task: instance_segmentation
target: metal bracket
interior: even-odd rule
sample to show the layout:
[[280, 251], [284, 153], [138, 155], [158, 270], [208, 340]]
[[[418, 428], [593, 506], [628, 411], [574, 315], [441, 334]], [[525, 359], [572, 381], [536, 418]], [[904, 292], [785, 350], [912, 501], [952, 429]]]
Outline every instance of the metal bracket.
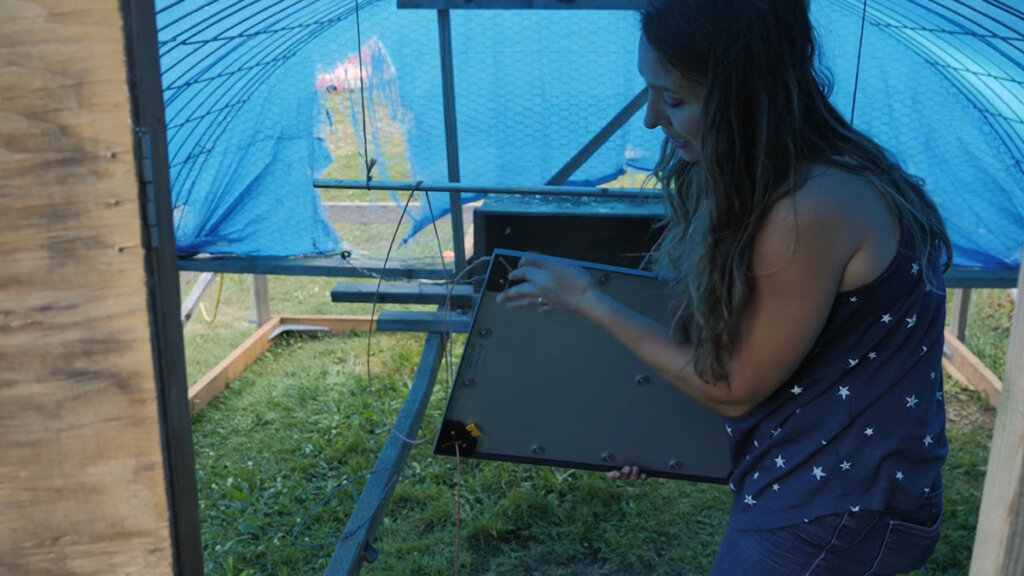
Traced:
[[272, 341], [282, 334], [287, 332], [306, 333], [330, 333], [330, 328], [325, 326], [294, 324], [282, 324], [275, 329], [267, 338], [268, 341]]

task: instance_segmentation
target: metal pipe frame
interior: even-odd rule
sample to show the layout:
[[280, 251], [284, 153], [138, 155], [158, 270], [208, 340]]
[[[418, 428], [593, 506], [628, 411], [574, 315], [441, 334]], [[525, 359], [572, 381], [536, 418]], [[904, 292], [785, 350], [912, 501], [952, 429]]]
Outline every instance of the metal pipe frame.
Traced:
[[[639, 199], [662, 198], [662, 192], [647, 189], [627, 188], [610, 188], [567, 186], [504, 187], [498, 186], [472, 185], [453, 183], [420, 183], [417, 189], [423, 191], [447, 192], [454, 189], [461, 193], [501, 194], [522, 195], [580, 197], [595, 197]], [[417, 184], [410, 182], [384, 181], [373, 181], [367, 186], [365, 180], [325, 179], [314, 179], [314, 188], [390, 191], [410, 190]]]
[[[461, 181], [455, 101], [454, 70], [450, 16], [448, 10], [438, 10], [437, 14], [444, 116], [446, 141], [446, 151], [448, 178], [451, 183]], [[448, 189], [456, 275], [466, 267], [465, 245], [462, 240], [464, 233], [464, 226], [461, 209], [461, 194], [458, 190]]]

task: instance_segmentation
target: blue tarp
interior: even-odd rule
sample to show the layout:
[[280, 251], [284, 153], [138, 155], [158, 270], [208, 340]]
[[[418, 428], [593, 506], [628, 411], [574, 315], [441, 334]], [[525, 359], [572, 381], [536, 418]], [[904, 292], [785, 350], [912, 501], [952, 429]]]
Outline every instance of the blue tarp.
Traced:
[[[322, 214], [312, 178], [365, 178], [365, 151], [376, 160], [375, 179], [445, 181], [447, 175], [436, 14], [428, 10], [397, 10], [392, 0], [360, 3], [358, 37], [353, 2], [336, 0], [162, 1], [157, 4], [178, 252], [279, 256], [337, 252], [340, 241]], [[815, 0], [811, 4], [824, 58], [837, 80], [833, 101], [859, 127], [893, 151], [910, 170], [922, 177], [944, 216], [954, 243], [956, 265], [1000, 269], [1018, 267], [1024, 238], [1024, 12], [1003, 2], [896, 0], [870, 3], [864, 18], [862, 0]], [[533, 186], [543, 184], [643, 86], [634, 66], [639, 21], [630, 12], [566, 10], [457, 10], [451, 12], [462, 181], [480, 185]], [[639, 113], [570, 179], [570, 183], [599, 184], [628, 169], [650, 169], [658, 149], [660, 134], [642, 129]], [[406, 237], [431, 221], [422, 202]], [[447, 210], [447, 194], [431, 195], [435, 216]], [[363, 141], [364, 103], [367, 139]]]

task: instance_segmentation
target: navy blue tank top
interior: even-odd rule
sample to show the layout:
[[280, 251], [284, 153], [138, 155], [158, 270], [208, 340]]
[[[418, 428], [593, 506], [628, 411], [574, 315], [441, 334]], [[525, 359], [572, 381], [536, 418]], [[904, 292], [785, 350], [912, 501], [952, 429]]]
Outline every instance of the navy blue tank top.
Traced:
[[[850, 511], [916, 508], [927, 495], [941, 488], [940, 470], [947, 453], [941, 367], [945, 313], [945, 300], [938, 257], [928, 264], [919, 260], [911, 235], [904, 228], [898, 252], [882, 275], [866, 285], [837, 295], [827, 321], [812, 350], [789, 380], [756, 408], [739, 419], [725, 419], [733, 468], [729, 483], [734, 495], [730, 525], [736, 529], [764, 529], [802, 522], [826, 514]], [[922, 279], [924, 265], [930, 266], [937, 285], [930, 290]]]

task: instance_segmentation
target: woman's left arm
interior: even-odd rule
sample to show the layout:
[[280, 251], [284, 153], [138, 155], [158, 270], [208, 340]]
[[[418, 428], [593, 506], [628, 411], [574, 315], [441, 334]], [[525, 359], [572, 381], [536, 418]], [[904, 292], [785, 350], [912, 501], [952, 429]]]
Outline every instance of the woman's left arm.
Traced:
[[755, 288], [741, 318], [739, 341], [726, 367], [727, 379], [708, 384], [693, 369], [693, 347], [672, 341], [665, 328], [640, 315], [601, 291], [584, 270], [539, 255], [527, 255], [508, 279], [524, 281], [503, 293], [499, 300], [510, 307], [535, 305], [539, 297], [550, 307], [573, 310], [595, 323], [695, 400], [724, 415], [736, 417], [746, 413], [770, 395], [789, 378], [809, 352], [825, 323], [842, 279], [844, 270], [864, 238], [858, 228], [864, 222], [850, 213], [857, 205], [841, 201], [842, 196], [809, 186], [775, 205], [755, 239], [752, 265], [755, 276]]

